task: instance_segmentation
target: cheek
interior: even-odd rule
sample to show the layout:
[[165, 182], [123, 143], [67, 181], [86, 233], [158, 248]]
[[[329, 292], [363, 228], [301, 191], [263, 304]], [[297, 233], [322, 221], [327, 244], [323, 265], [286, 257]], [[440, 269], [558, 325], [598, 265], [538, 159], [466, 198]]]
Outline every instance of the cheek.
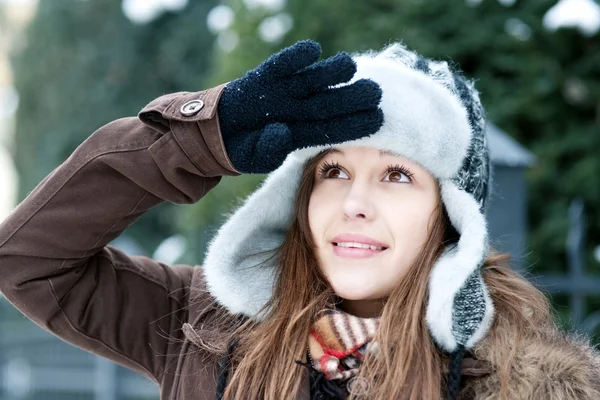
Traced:
[[332, 217], [332, 214], [336, 208], [335, 201], [336, 201], [330, 193], [325, 193], [325, 191], [316, 189], [310, 196], [308, 208], [308, 221], [313, 237], [317, 240], [315, 244], [319, 244], [319, 239], [322, 239], [328, 224]]
[[415, 199], [415, 201], [408, 202], [400, 201], [394, 202], [395, 207], [386, 209], [384, 217], [387, 221], [397, 246], [405, 251], [408, 249], [415, 249], [415, 253], [426, 241], [429, 234], [429, 225], [437, 203], [421, 199]]
[[319, 244], [319, 239], [323, 234], [323, 226], [324, 220], [322, 199], [317, 195], [313, 193], [310, 198], [308, 208], [308, 220], [310, 231], [316, 246], [320, 245]]
[[316, 228], [315, 224], [318, 219], [316, 215], [315, 215], [318, 209], [318, 207], [316, 203], [313, 195], [311, 195], [308, 206], [308, 221], [310, 229], [313, 233]]

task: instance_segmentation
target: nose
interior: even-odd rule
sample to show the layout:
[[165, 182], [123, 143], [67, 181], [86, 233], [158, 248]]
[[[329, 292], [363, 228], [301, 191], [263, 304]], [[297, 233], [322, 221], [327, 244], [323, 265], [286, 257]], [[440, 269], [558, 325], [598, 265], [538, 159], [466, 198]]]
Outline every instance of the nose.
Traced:
[[360, 184], [355, 181], [348, 191], [344, 199], [342, 207], [344, 212], [345, 219], [364, 219], [368, 220], [373, 219], [375, 212], [373, 201], [372, 194], [368, 187], [368, 185]]

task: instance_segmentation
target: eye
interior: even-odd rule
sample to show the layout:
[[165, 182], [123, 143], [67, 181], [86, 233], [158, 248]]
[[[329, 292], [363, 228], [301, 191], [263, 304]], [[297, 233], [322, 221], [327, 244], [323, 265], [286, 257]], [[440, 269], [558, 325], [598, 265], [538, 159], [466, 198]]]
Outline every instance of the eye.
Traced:
[[319, 169], [319, 175], [320, 179], [336, 179], [340, 178], [344, 179], [348, 179], [348, 176], [343, 171], [340, 166], [338, 162], [330, 163], [326, 161]]
[[400, 183], [412, 183], [414, 174], [407, 168], [398, 164], [394, 166], [392, 165], [388, 166], [388, 172], [386, 177], [389, 177], [389, 182]]
[[[390, 165], [388, 167], [385, 181], [395, 183], [412, 183], [414, 174], [406, 167], [399, 165]], [[326, 161], [319, 169], [319, 179], [349, 179], [348, 175], [342, 169], [338, 162], [330, 163]]]

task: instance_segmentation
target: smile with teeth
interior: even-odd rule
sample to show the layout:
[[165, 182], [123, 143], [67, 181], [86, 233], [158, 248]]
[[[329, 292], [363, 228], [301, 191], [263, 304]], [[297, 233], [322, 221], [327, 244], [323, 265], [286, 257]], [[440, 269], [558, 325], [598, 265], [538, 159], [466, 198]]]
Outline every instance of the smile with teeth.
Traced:
[[353, 248], [358, 248], [376, 250], [382, 250], [386, 249], [384, 247], [371, 245], [355, 242], [342, 242], [334, 243], [336, 242], [332, 243], [336, 246], [342, 247]]

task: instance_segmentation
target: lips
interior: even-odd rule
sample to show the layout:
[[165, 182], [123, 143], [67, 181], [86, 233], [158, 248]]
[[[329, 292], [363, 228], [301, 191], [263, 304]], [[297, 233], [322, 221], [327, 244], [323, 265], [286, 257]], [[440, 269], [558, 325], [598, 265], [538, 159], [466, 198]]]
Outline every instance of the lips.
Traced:
[[[333, 238], [332, 243], [333, 253], [340, 257], [347, 258], [367, 258], [376, 256], [384, 252], [389, 247], [384, 243], [367, 236], [359, 234], [355, 234], [345, 233], [337, 236]], [[365, 248], [364, 246], [360, 248], [356, 247], [338, 246], [338, 243], [346, 243], [344, 244], [354, 243], [360, 245], [367, 245], [377, 247], [379, 249]]]
[[331, 240], [334, 245], [341, 242], [352, 243], [358, 243], [381, 247], [385, 248], [386, 250], [389, 246], [386, 244], [368, 236], [360, 234], [349, 233], [345, 233], [336, 236]]
[[385, 252], [387, 250], [374, 250], [362, 248], [356, 248], [344, 247], [332, 245], [333, 251], [335, 255], [340, 257], [347, 258], [361, 259], [365, 258], [374, 257]]

